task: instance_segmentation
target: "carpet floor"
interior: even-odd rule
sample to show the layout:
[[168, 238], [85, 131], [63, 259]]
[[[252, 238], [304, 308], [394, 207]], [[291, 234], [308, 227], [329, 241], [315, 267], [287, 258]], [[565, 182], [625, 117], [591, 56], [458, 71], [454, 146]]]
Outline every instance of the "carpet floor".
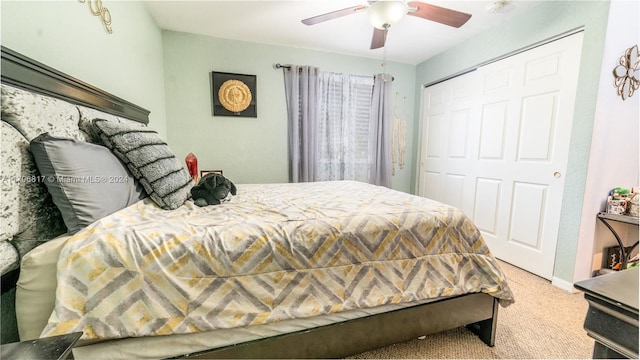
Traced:
[[423, 339], [418, 339], [370, 351], [350, 357], [352, 359], [423, 359], [436, 358], [477, 359], [586, 359], [591, 358], [594, 341], [586, 335], [583, 325], [588, 306], [582, 293], [569, 293], [552, 285], [549, 281], [506, 263], [500, 262], [501, 267], [514, 294], [516, 302], [507, 308], [500, 307], [498, 311], [498, 323], [495, 347], [488, 347], [476, 336], [464, 328], [460, 328], [428, 336]]

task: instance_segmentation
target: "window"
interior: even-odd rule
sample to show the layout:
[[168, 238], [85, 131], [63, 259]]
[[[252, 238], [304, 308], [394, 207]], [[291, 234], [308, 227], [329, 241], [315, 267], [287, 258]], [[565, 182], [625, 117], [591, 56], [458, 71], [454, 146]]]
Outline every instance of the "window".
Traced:
[[370, 116], [373, 87], [373, 77], [325, 72], [320, 72], [319, 77], [318, 105], [317, 136], [318, 157], [317, 162], [316, 180], [320, 181], [329, 180], [357, 180], [367, 182], [369, 177], [369, 140]]

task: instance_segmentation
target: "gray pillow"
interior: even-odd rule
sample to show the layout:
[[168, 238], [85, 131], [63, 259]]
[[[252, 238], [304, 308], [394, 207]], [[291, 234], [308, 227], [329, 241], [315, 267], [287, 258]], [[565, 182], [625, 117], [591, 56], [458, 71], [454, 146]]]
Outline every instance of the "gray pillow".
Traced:
[[139, 186], [123, 164], [106, 147], [73, 139], [52, 137], [49, 133], [44, 133], [33, 139], [30, 143], [30, 149], [33, 155], [41, 177], [36, 179], [45, 183], [54, 203], [60, 211], [69, 233], [72, 234], [103, 217], [128, 206], [146, 197], [143, 188]]
[[114, 154], [124, 162], [135, 178], [139, 180], [149, 195], [161, 208], [169, 210], [178, 208], [191, 196], [190, 191], [194, 184], [193, 180], [181, 163], [176, 158], [168, 146], [155, 131], [135, 123], [111, 121], [100, 119], [94, 119], [93, 124], [96, 128], [99, 135], [104, 144], [112, 150]]

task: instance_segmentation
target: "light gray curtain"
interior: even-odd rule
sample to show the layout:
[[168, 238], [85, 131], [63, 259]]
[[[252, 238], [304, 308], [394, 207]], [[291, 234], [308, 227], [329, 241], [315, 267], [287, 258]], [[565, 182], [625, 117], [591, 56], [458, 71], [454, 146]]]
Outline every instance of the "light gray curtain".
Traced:
[[385, 186], [390, 188], [392, 175], [391, 144], [391, 101], [390, 103], [392, 78], [389, 74], [379, 74], [374, 77], [373, 95], [371, 107], [371, 118], [369, 140], [370, 172], [369, 181], [374, 184]]
[[315, 180], [317, 137], [316, 129], [317, 115], [317, 86], [319, 69], [315, 67], [290, 65], [290, 68], [284, 70], [285, 90], [287, 103], [289, 138], [289, 174], [291, 182], [310, 182]]

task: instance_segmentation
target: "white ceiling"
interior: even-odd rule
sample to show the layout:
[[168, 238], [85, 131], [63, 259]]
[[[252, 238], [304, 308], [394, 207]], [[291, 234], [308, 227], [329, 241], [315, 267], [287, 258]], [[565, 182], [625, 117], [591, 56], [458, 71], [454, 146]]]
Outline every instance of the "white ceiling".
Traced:
[[381, 59], [386, 55], [387, 60], [415, 65], [467, 39], [535, 6], [537, 1], [512, 0], [497, 13], [488, 10], [497, 1], [471, 0], [462, 1], [444, 0], [428, 0], [424, 2], [472, 14], [471, 19], [459, 29], [411, 16], [405, 16], [401, 21], [390, 28], [385, 49], [369, 50], [373, 29], [368, 21], [366, 11], [353, 14], [311, 26], [300, 23], [302, 19], [368, 2], [361, 0], [293, 0], [283, 1], [261, 0], [255, 1], [233, 0], [210, 0], [206, 1], [145, 1], [145, 5], [161, 29], [199, 34], [220, 38], [317, 50]]

